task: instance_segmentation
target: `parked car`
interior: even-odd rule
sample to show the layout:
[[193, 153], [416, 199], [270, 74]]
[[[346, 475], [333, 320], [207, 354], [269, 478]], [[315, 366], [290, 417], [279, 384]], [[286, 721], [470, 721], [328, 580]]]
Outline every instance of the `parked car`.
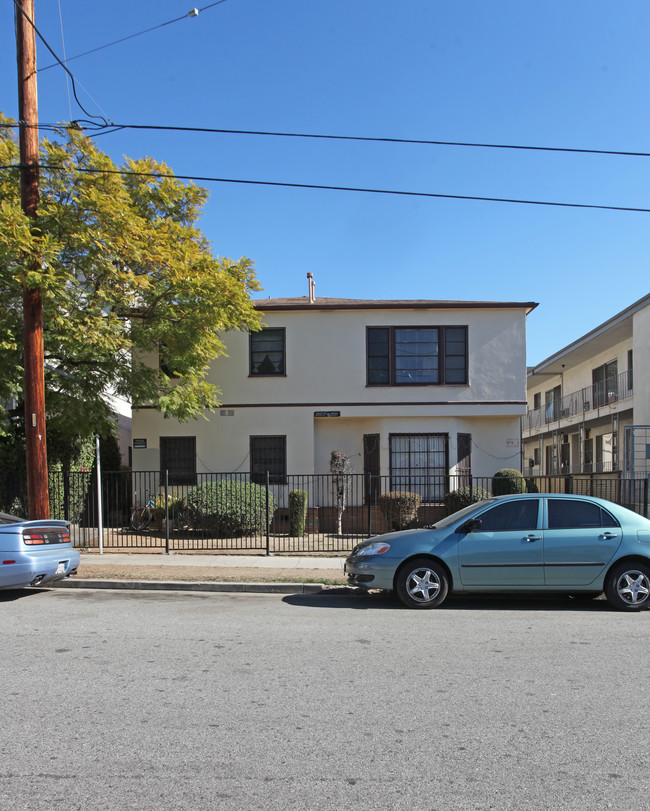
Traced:
[[555, 592], [587, 597], [599, 596], [604, 591], [609, 602], [617, 609], [632, 611], [650, 606], [650, 520], [632, 511], [603, 499], [581, 496], [534, 493], [496, 497], [469, 506], [441, 520], [431, 527], [391, 533], [369, 539], [356, 546], [345, 563], [349, 584], [366, 589], [394, 590], [402, 602], [410, 608], [429, 609], [440, 605], [449, 593], [488, 592]]
[[68, 522], [60, 520], [25, 520], [0, 512], [0, 589], [16, 589], [31, 586], [47, 586], [76, 572], [80, 559], [79, 551], [72, 547]]

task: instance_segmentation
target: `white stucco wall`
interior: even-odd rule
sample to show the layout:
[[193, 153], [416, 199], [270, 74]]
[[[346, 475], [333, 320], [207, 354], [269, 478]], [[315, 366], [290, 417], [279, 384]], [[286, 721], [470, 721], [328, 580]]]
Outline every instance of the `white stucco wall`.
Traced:
[[[449, 463], [452, 472], [456, 463], [456, 433], [472, 434], [472, 467], [475, 476], [490, 476], [500, 467], [520, 467], [520, 416], [525, 413], [526, 383], [525, 348], [525, 312], [523, 307], [514, 309], [367, 310], [270, 312], [262, 316], [266, 326], [286, 328], [286, 377], [249, 377], [249, 335], [243, 332], [225, 335], [229, 355], [214, 362], [207, 378], [222, 389], [222, 408], [187, 424], [165, 419], [151, 408], [133, 411], [133, 439], [146, 440], [146, 449], [133, 448], [133, 470], [159, 470], [161, 436], [196, 436], [197, 472], [248, 473], [250, 435], [287, 436], [287, 471], [293, 474], [328, 473], [330, 452], [339, 449], [349, 455], [355, 473], [363, 471], [363, 434], [378, 433], [381, 437], [381, 474], [389, 474], [389, 434], [394, 433], [448, 433], [450, 442]], [[366, 386], [366, 326], [431, 326], [460, 325], [468, 326], [469, 386]], [[337, 410], [338, 417], [315, 417], [315, 411]]]

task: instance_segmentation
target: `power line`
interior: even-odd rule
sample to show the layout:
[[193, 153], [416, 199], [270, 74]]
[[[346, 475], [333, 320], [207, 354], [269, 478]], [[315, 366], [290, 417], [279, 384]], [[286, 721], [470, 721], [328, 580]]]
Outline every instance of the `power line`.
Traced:
[[[93, 136], [110, 134], [126, 129], [138, 130], [175, 131], [193, 133], [224, 134], [297, 138], [367, 142], [479, 148], [560, 153], [569, 153], [650, 158], [650, 152], [562, 147], [550, 147], [534, 145], [486, 143], [482, 142], [456, 141], [344, 135], [232, 129], [171, 125], [124, 124], [112, 122], [106, 126], [80, 120], [76, 120], [68, 124], [39, 123], [40, 128], [53, 130], [70, 128], [81, 129]], [[18, 127], [18, 124], [2, 123], [3, 127]]]
[[[358, 187], [339, 186], [320, 184], [307, 184], [272, 181], [251, 180], [205, 176], [170, 174], [162, 174], [155, 172], [141, 172], [116, 169], [97, 169], [89, 167], [75, 167], [74, 171], [95, 174], [118, 174], [123, 176], [148, 177], [158, 180], [170, 179], [175, 180], [237, 184], [289, 188], [351, 192], [373, 194], [455, 200], [504, 203], [539, 206], [641, 213], [650, 213], [650, 208], [579, 203], [466, 195]], [[41, 164], [41, 169], [53, 171], [69, 171], [69, 167], [54, 165]], [[19, 168], [19, 165], [10, 165], [0, 166], [2, 170]]]
[[171, 131], [262, 136], [351, 141], [463, 147], [569, 153], [640, 157], [650, 157], [650, 153], [618, 150], [604, 150], [583, 148], [551, 147], [524, 145], [418, 139], [322, 134], [274, 131], [240, 130], [217, 128], [165, 125], [148, 125], [113, 123], [114, 131], [120, 129]]
[[[217, 1], [203, 7], [190, 9], [186, 14], [135, 33], [96, 47], [68, 58], [67, 62], [86, 56], [156, 30], [188, 18], [192, 18], [213, 7], [226, 2], [226, 0], [215, 0]], [[39, 69], [39, 73], [57, 66], [60, 62], [56, 62]]]
[[66, 72], [71, 79], [73, 95], [78, 105], [83, 112], [91, 118], [95, 118], [104, 122], [103, 126], [107, 126], [110, 124], [105, 117], [91, 114], [81, 103], [77, 95], [74, 76], [66, 66], [60, 59], [43, 36], [34, 22], [26, 13], [17, 0], [13, 0], [15, 7], [30, 25], [36, 34], [48, 50], [57, 61], [57, 62]]

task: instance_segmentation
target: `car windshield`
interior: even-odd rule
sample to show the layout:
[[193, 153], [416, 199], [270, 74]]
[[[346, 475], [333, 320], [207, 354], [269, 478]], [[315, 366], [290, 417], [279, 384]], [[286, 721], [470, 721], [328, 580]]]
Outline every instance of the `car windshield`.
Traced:
[[475, 511], [479, 508], [484, 506], [494, 499], [484, 500], [485, 501], [476, 502], [460, 510], [445, 517], [430, 527], [432, 529], [440, 529], [445, 528], [462, 519]]
[[0, 524], [9, 524], [21, 522], [25, 520], [25, 519], [11, 515], [6, 513], [0, 512]]

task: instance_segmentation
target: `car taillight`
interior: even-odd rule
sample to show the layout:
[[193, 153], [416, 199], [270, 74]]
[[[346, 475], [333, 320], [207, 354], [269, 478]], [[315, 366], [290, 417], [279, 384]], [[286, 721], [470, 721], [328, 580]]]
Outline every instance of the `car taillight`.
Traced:
[[23, 532], [23, 539], [24, 543], [29, 545], [44, 544], [46, 541], [43, 533], [39, 533], [29, 532], [31, 533]]
[[70, 536], [68, 530], [62, 530], [38, 532], [27, 530], [23, 532], [23, 540], [25, 544], [30, 545], [54, 544], [63, 543], [70, 543]]

